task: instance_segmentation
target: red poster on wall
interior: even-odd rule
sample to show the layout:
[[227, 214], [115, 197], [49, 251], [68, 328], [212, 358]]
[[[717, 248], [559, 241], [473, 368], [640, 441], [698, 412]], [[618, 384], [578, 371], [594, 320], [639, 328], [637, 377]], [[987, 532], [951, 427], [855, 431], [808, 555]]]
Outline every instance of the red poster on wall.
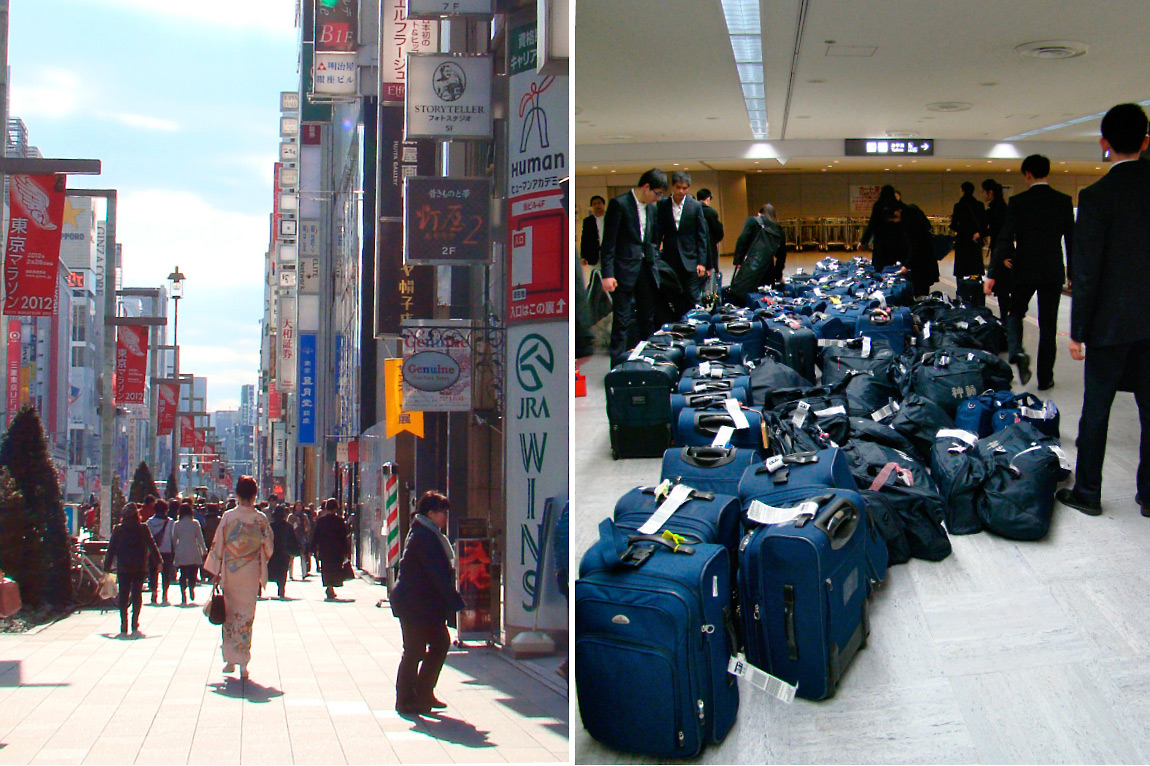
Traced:
[[279, 420], [282, 416], [282, 411], [280, 395], [277, 391], [274, 382], [270, 382], [268, 393], [268, 418], [272, 420]]
[[174, 383], [164, 383], [157, 386], [158, 395], [157, 406], [157, 435], [162, 436], [171, 434], [175, 424], [179, 386]]
[[194, 450], [196, 443], [195, 430], [192, 416], [179, 416], [180, 434], [180, 447]]
[[9, 320], [7, 327], [7, 415], [9, 424], [20, 406], [20, 383], [22, 324], [19, 320]]
[[139, 404], [145, 402], [145, 387], [147, 367], [148, 331], [146, 327], [119, 326], [117, 330], [115, 368], [115, 404]]
[[4, 269], [4, 313], [10, 316], [50, 316], [54, 314], [57, 299], [59, 256], [66, 183], [66, 176], [59, 174], [42, 176], [14, 175], [10, 177], [10, 218]]

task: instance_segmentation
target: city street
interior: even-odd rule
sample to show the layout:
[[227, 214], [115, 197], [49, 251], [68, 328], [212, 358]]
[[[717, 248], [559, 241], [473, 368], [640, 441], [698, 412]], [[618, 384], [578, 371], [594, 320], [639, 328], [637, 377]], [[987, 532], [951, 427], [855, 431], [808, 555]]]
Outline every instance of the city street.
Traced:
[[[146, 592], [139, 638], [117, 638], [118, 612], [86, 610], [26, 634], [0, 634], [0, 763], [292, 764], [500, 762], [569, 761], [567, 684], [555, 674], [558, 658], [516, 663], [480, 643], [451, 649], [435, 693], [449, 705], [440, 715], [408, 720], [394, 712], [394, 683], [402, 645], [399, 623], [388, 608], [375, 606], [386, 590], [374, 583], [355, 579], [339, 590], [339, 602], [325, 602], [318, 575], [304, 583], [288, 582], [288, 601], [263, 600], [258, 603], [249, 681], [221, 673], [220, 629], [208, 622], [199, 606], [152, 607]], [[201, 586], [196, 595], [202, 604], [211, 590]], [[177, 586], [168, 593], [179, 603]]]

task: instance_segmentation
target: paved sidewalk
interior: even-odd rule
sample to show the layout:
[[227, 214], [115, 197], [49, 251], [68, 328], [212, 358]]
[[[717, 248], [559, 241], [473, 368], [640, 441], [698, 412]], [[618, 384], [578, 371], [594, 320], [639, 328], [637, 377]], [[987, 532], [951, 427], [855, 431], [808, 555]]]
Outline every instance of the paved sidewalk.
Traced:
[[[208, 623], [199, 607], [143, 607], [140, 638], [118, 639], [118, 611], [85, 610], [30, 634], [0, 635], [0, 763], [109, 764], [327, 764], [569, 761], [569, 721], [565, 684], [543, 684], [492, 649], [478, 644], [451, 649], [436, 692], [450, 706], [440, 715], [409, 721], [394, 712], [394, 681], [402, 645], [399, 624], [388, 609], [374, 606], [386, 591], [359, 579], [340, 589], [340, 602], [325, 602], [318, 576], [304, 583], [288, 582], [289, 601], [265, 600], [258, 603], [250, 681], [222, 675], [219, 628]], [[196, 590], [201, 603], [210, 590]]]

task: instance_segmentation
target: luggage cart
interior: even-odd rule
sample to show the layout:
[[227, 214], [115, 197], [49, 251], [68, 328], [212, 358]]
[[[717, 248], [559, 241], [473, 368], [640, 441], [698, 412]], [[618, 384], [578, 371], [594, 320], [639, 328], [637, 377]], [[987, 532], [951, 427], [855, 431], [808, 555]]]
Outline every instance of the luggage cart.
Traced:
[[794, 251], [798, 249], [799, 219], [783, 219], [778, 222], [784, 234], [785, 240], [785, 244], [788, 250]]
[[828, 217], [820, 220], [822, 249], [827, 250], [831, 247], [850, 249], [848, 218]]
[[805, 218], [800, 221], [798, 248], [800, 250], [804, 249], [809, 245], [816, 249], [825, 251], [827, 248], [821, 238], [821, 219], [815, 218]]
[[952, 234], [950, 227], [950, 217], [945, 217], [934, 216], [932, 217], [928, 217], [932, 227], [932, 233], [937, 234], [948, 235]]
[[869, 219], [865, 218], [848, 218], [848, 227], [847, 250], [858, 250], [860, 241], [868, 223]]

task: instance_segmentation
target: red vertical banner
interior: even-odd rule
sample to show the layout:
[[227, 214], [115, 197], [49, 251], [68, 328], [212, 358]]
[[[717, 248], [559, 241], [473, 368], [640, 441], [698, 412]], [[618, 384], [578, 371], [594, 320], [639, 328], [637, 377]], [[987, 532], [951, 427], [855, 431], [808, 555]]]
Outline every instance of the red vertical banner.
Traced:
[[59, 174], [42, 176], [14, 175], [10, 177], [10, 220], [4, 267], [4, 313], [10, 316], [51, 316], [55, 310], [57, 298], [59, 255], [62, 233], [62, 221], [65, 198], [66, 176]]
[[180, 430], [180, 448], [195, 449], [196, 441], [194, 423], [191, 416], [179, 416]]
[[9, 320], [7, 326], [7, 410], [9, 423], [15, 415], [20, 405], [20, 377], [22, 333], [22, 323], [18, 320]]
[[279, 420], [282, 416], [282, 411], [280, 394], [278, 393], [274, 382], [270, 382], [268, 393], [268, 418], [271, 420]]
[[157, 436], [171, 435], [175, 424], [179, 386], [174, 383], [164, 383], [157, 386], [158, 395], [157, 406]]
[[115, 404], [136, 404], [145, 402], [145, 390], [148, 343], [148, 329], [144, 327], [120, 326], [117, 330], [115, 365]]
[[206, 437], [203, 431], [199, 429], [193, 429], [195, 446], [193, 448], [196, 454], [202, 454], [205, 452], [206, 444]]

